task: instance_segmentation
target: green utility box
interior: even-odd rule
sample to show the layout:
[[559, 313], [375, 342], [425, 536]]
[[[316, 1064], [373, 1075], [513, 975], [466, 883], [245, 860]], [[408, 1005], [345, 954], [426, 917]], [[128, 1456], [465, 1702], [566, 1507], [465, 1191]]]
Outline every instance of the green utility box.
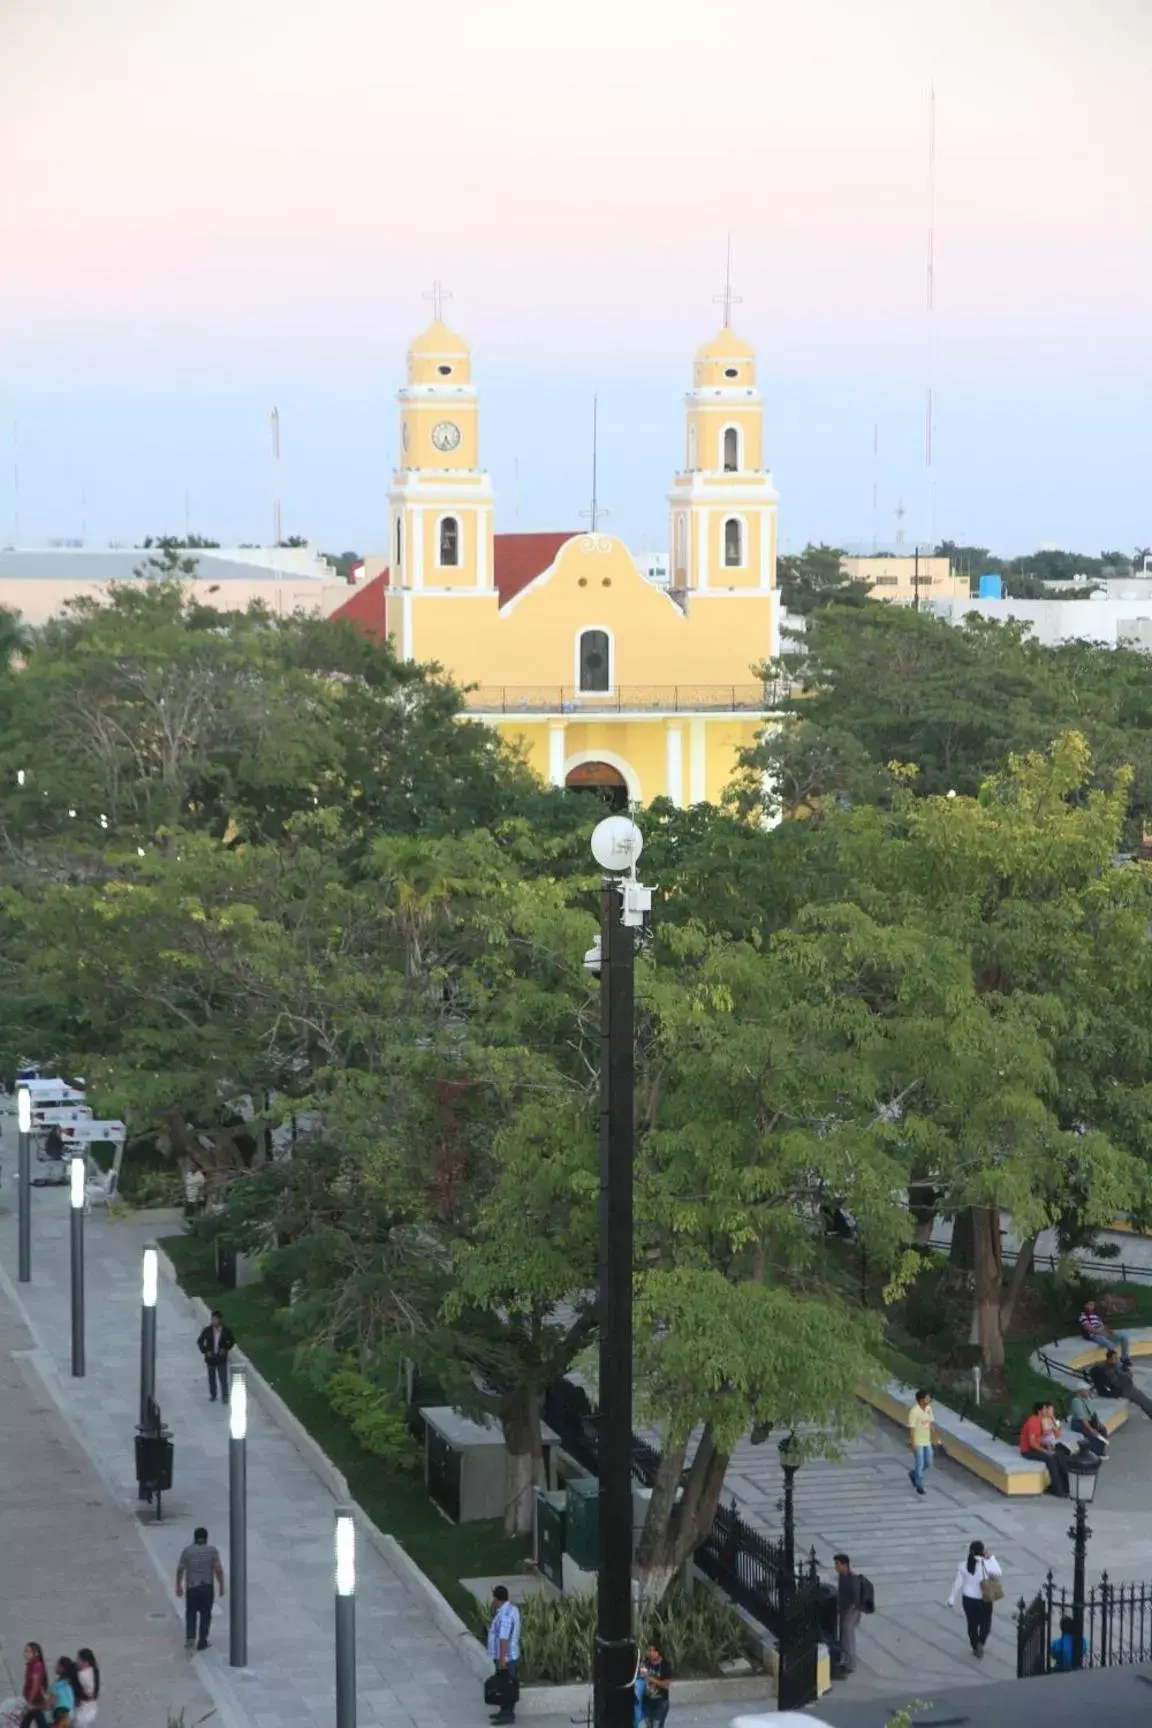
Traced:
[[597, 1571], [599, 1561], [599, 1503], [600, 1483], [590, 1477], [571, 1480], [567, 1486], [567, 1538], [566, 1551], [580, 1570], [587, 1572]]
[[563, 1493], [541, 1493], [537, 1495], [536, 1543], [536, 1561], [540, 1573], [558, 1589], [563, 1589], [563, 1559], [567, 1521], [567, 1496]]

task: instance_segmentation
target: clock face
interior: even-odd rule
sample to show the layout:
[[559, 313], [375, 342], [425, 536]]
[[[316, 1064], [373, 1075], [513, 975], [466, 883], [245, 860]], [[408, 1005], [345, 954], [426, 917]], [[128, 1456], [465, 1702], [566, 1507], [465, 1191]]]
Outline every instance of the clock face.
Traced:
[[459, 427], [449, 421], [442, 421], [433, 428], [432, 435], [432, 441], [437, 451], [448, 452], [455, 450], [460, 443], [461, 435]]

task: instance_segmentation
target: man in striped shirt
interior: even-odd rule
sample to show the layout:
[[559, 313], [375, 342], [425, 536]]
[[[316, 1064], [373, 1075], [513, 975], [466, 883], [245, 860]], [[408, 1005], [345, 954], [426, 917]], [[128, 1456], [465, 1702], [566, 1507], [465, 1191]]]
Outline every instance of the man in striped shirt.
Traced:
[[501, 1584], [494, 1587], [492, 1605], [493, 1616], [488, 1631], [487, 1652], [494, 1665], [496, 1672], [504, 1675], [507, 1688], [500, 1709], [490, 1719], [493, 1724], [512, 1724], [515, 1719], [515, 1705], [518, 1695], [517, 1668], [519, 1657], [521, 1619], [520, 1610], [510, 1601], [507, 1587]]

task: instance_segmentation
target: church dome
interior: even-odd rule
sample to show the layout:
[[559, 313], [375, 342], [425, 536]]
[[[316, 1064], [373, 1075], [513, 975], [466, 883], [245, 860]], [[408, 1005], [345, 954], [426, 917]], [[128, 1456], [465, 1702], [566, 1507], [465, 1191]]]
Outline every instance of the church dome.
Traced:
[[413, 357], [437, 356], [467, 358], [470, 354], [469, 345], [463, 337], [450, 330], [441, 319], [436, 319], [411, 342], [408, 353]]
[[700, 345], [696, 352], [695, 359], [698, 364], [716, 363], [725, 360], [752, 360], [756, 357], [752, 345], [737, 335], [730, 328], [725, 327], [713, 338]]

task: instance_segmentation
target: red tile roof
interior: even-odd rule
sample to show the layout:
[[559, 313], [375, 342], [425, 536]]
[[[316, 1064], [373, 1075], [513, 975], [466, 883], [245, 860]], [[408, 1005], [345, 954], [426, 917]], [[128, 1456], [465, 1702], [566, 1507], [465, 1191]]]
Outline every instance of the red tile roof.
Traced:
[[[574, 536], [573, 531], [494, 535], [495, 582], [501, 607], [509, 601], [552, 564], [563, 545]], [[388, 632], [388, 594], [391, 573], [386, 569], [368, 583], [355, 589], [344, 603], [333, 612], [332, 617], [352, 619], [378, 639], [386, 639]]]
[[569, 532], [502, 534], [494, 536], [495, 582], [502, 607], [552, 564], [561, 548], [575, 533]]

